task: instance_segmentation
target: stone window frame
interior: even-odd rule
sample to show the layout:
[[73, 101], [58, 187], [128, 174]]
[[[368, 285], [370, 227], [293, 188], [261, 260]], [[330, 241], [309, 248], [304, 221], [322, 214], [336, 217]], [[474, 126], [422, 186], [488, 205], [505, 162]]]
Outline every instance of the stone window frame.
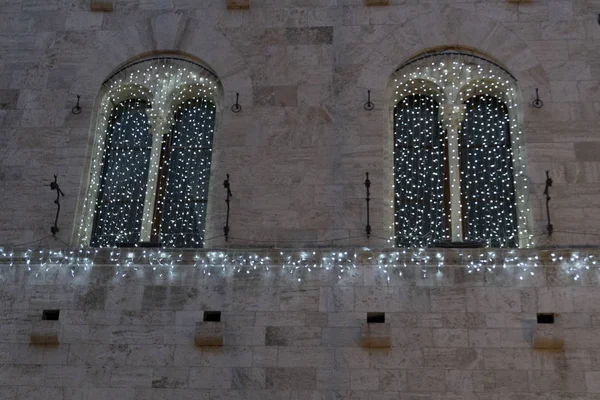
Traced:
[[[86, 170], [84, 176], [83, 200], [79, 202], [78, 225], [76, 238], [77, 246], [88, 247], [91, 241], [102, 170], [102, 154], [105, 146], [109, 118], [115, 105], [127, 100], [136, 99], [148, 102], [152, 106], [147, 109], [149, 126], [152, 137], [152, 144], [142, 223], [140, 231], [140, 242], [151, 242], [153, 235], [156, 191], [164, 134], [170, 132], [177, 106], [196, 96], [193, 90], [203, 83], [215, 105], [214, 132], [218, 131], [222, 120], [224, 92], [220, 80], [215, 73], [201, 62], [179, 54], [175, 55], [160, 54], [148, 57], [141, 57], [122, 65], [104, 81], [97, 97], [92, 118], [92, 137], [88, 146]], [[132, 79], [131, 73], [135, 71], [139, 72], [143, 66], [163, 64], [169, 68], [191, 72], [178, 86], [164, 87], [154, 75], [147, 79], [140, 79], [139, 75]], [[211, 203], [209, 195], [206, 216], [207, 224], [210, 215]], [[153, 87], [164, 89], [151, 91]]]
[[[386, 163], [392, 168], [385, 168], [384, 178], [387, 183], [384, 195], [386, 215], [386, 221], [390, 221], [390, 242], [396, 244], [396, 235], [394, 211], [395, 184], [394, 179], [394, 110], [399, 101], [403, 99], [402, 93], [411, 94], [434, 95], [439, 104], [440, 119], [448, 133], [448, 155], [455, 154], [449, 158], [449, 180], [456, 179], [457, 185], [450, 185], [450, 221], [451, 241], [463, 242], [460, 177], [459, 142], [458, 134], [464, 114], [464, 101], [470, 98], [475, 84], [491, 84], [486, 93], [498, 97], [507, 105], [510, 122], [517, 217], [518, 248], [533, 247], [533, 232], [527, 172], [527, 153], [523, 125], [523, 114], [521, 93], [516, 78], [498, 63], [487, 57], [470, 50], [456, 49], [443, 49], [422, 53], [408, 60], [391, 75], [388, 96], [390, 100], [388, 114], [388, 124], [385, 157]], [[471, 72], [448, 77], [441, 71], [430, 67], [441, 62], [450, 67], [454, 61], [472, 67]], [[479, 71], [475, 66], [482, 66], [483, 71]], [[492, 88], [496, 84], [498, 89]]]

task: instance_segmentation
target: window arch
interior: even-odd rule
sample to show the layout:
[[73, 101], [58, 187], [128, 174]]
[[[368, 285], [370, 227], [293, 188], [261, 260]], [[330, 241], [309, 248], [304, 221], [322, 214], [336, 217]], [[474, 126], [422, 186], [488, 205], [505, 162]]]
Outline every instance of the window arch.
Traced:
[[182, 58], [161, 57], [135, 62], [119, 70], [104, 83], [101, 93], [94, 147], [90, 172], [90, 181], [83, 207], [83, 216], [79, 231], [79, 244], [100, 247], [130, 247], [149, 242], [167, 247], [203, 247], [208, 203], [208, 189], [212, 151], [212, 142], [218, 105], [219, 82], [211, 72], [198, 64]]
[[[443, 242], [468, 242], [489, 247], [528, 247], [531, 243], [526, 173], [524, 158], [525, 150], [521, 129], [520, 97], [515, 78], [500, 66], [475, 54], [453, 51], [445, 51], [419, 56], [398, 69], [393, 76], [395, 89], [393, 102], [394, 128], [394, 182], [393, 186], [394, 234], [395, 244], [399, 246], [426, 246], [447, 245]], [[402, 136], [426, 135], [422, 141], [421, 152], [411, 158], [404, 155], [407, 151], [401, 148]], [[438, 142], [439, 157], [433, 158], [424, 152], [427, 142]], [[419, 206], [405, 206], [416, 196], [422, 200]], [[413, 104], [409, 117], [405, 117], [407, 104]], [[410, 120], [419, 120], [418, 124], [410, 127]], [[428, 100], [415, 103], [415, 96]], [[422, 215], [421, 219], [414, 218], [414, 214]], [[436, 182], [437, 187], [430, 186], [430, 182]], [[433, 126], [439, 126], [439, 134]]]

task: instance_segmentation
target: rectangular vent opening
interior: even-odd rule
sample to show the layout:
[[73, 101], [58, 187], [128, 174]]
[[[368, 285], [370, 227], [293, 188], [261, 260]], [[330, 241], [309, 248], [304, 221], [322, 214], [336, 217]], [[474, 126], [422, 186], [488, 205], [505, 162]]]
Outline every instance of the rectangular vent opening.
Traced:
[[206, 322], [220, 322], [221, 320], [221, 312], [219, 311], [204, 311], [203, 317], [203, 321]]
[[371, 324], [374, 323], [385, 323], [385, 313], [383, 312], [368, 312], [367, 315], [367, 323]]
[[555, 314], [553, 313], [538, 313], [537, 316], [537, 323], [540, 324], [554, 324], [555, 320]]
[[42, 320], [59, 320], [59, 318], [60, 310], [43, 310], [42, 315]]

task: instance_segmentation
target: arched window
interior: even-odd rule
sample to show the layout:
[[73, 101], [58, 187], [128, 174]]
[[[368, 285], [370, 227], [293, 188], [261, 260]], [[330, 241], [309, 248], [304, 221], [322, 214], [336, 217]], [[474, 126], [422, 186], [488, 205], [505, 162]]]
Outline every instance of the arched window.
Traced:
[[90, 245], [98, 247], [131, 247], [141, 245], [160, 245], [164, 247], [203, 247], [208, 203], [208, 189], [219, 84], [215, 76], [204, 67], [183, 58], [164, 57], [140, 61], [122, 68], [104, 83], [90, 171], [90, 182], [83, 208], [83, 217], [79, 232], [81, 245]]
[[447, 228], [444, 209], [444, 192], [445, 146], [444, 131], [439, 118], [439, 105], [433, 96], [421, 95], [408, 95], [397, 104], [394, 111], [395, 140], [394, 147], [395, 156], [394, 160], [395, 188], [395, 223], [398, 234], [397, 246], [419, 246], [430, 240], [443, 240]]
[[163, 200], [158, 202], [159, 206], [157, 212], [160, 217], [155, 220], [161, 224], [159, 230], [161, 243], [176, 247], [200, 247], [203, 241], [208, 195], [208, 186], [210, 175], [210, 166], [215, 113], [215, 104], [211, 99], [194, 98], [186, 101], [177, 107], [174, 123], [165, 150], [164, 157], [166, 161], [160, 175], [164, 175], [164, 183], [159, 179], [159, 193], [164, 193]]
[[152, 142], [146, 113], [147, 103], [137, 99], [128, 99], [113, 107], [109, 120], [103, 157], [101, 177], [91, 244], [95, 246], [111, 246], [121, 242], [129, 242], [138, 243], [142, 221], [150, 154]]
[[471, 241], [485, 241], [494, 247], [513, 247], [517, 245], [517, 219], [510, 133], [510, 121], [506, 104], [494, 96], [480, 95], [467, 99], [464, 117], [459, 135], [460, 140], [461, 186], [463, 201], [463, 230], [465, 239]]
[[519, 92], [514, 77], [500, 66], [475, 54], [448, 51], [428, 54], [415, 58], [397, 70], [394, 76], [395, 86], [394, 109], [394, 239], [397, 246], [446, 246], [453, 242], [469, 242], [474, 246], [503, 247], [530, 246], [532, 237], [529, 231], [529, 213], [524, 156], [525, 151], [520, 124]]

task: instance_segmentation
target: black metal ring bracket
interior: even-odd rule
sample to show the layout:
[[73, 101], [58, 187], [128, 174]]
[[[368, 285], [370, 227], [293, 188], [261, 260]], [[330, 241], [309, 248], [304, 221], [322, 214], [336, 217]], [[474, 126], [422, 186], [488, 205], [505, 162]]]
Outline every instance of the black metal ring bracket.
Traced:
[[80, 97], [81, 96], [77, 95], [77, 102], [76, 106], [71, 109], [73, 110], [71, 110], [74, 115], [77, 115], [81, 113], [82, 111], [82, 107], [80, 107]]
[[242, 108], [242, 107], [239, 103], [239, 93], [236, 92], [236, 103], [231, 107], [231, 111], [235, 113], [237, 113], [241, 112]]
[[536, 88], [536, 99], [532, 102], [532, 106], [535, 108], [542, 108], [544, 104], [542, 100], [539, 97], [539, 90], [540, 89]]
[[372, 91], [368, 90], [368, 100], [365, 104], [364, 107], [365, 110], [370, 111], [374, 109], [374, 103], [371, 102], [371, 92]]

